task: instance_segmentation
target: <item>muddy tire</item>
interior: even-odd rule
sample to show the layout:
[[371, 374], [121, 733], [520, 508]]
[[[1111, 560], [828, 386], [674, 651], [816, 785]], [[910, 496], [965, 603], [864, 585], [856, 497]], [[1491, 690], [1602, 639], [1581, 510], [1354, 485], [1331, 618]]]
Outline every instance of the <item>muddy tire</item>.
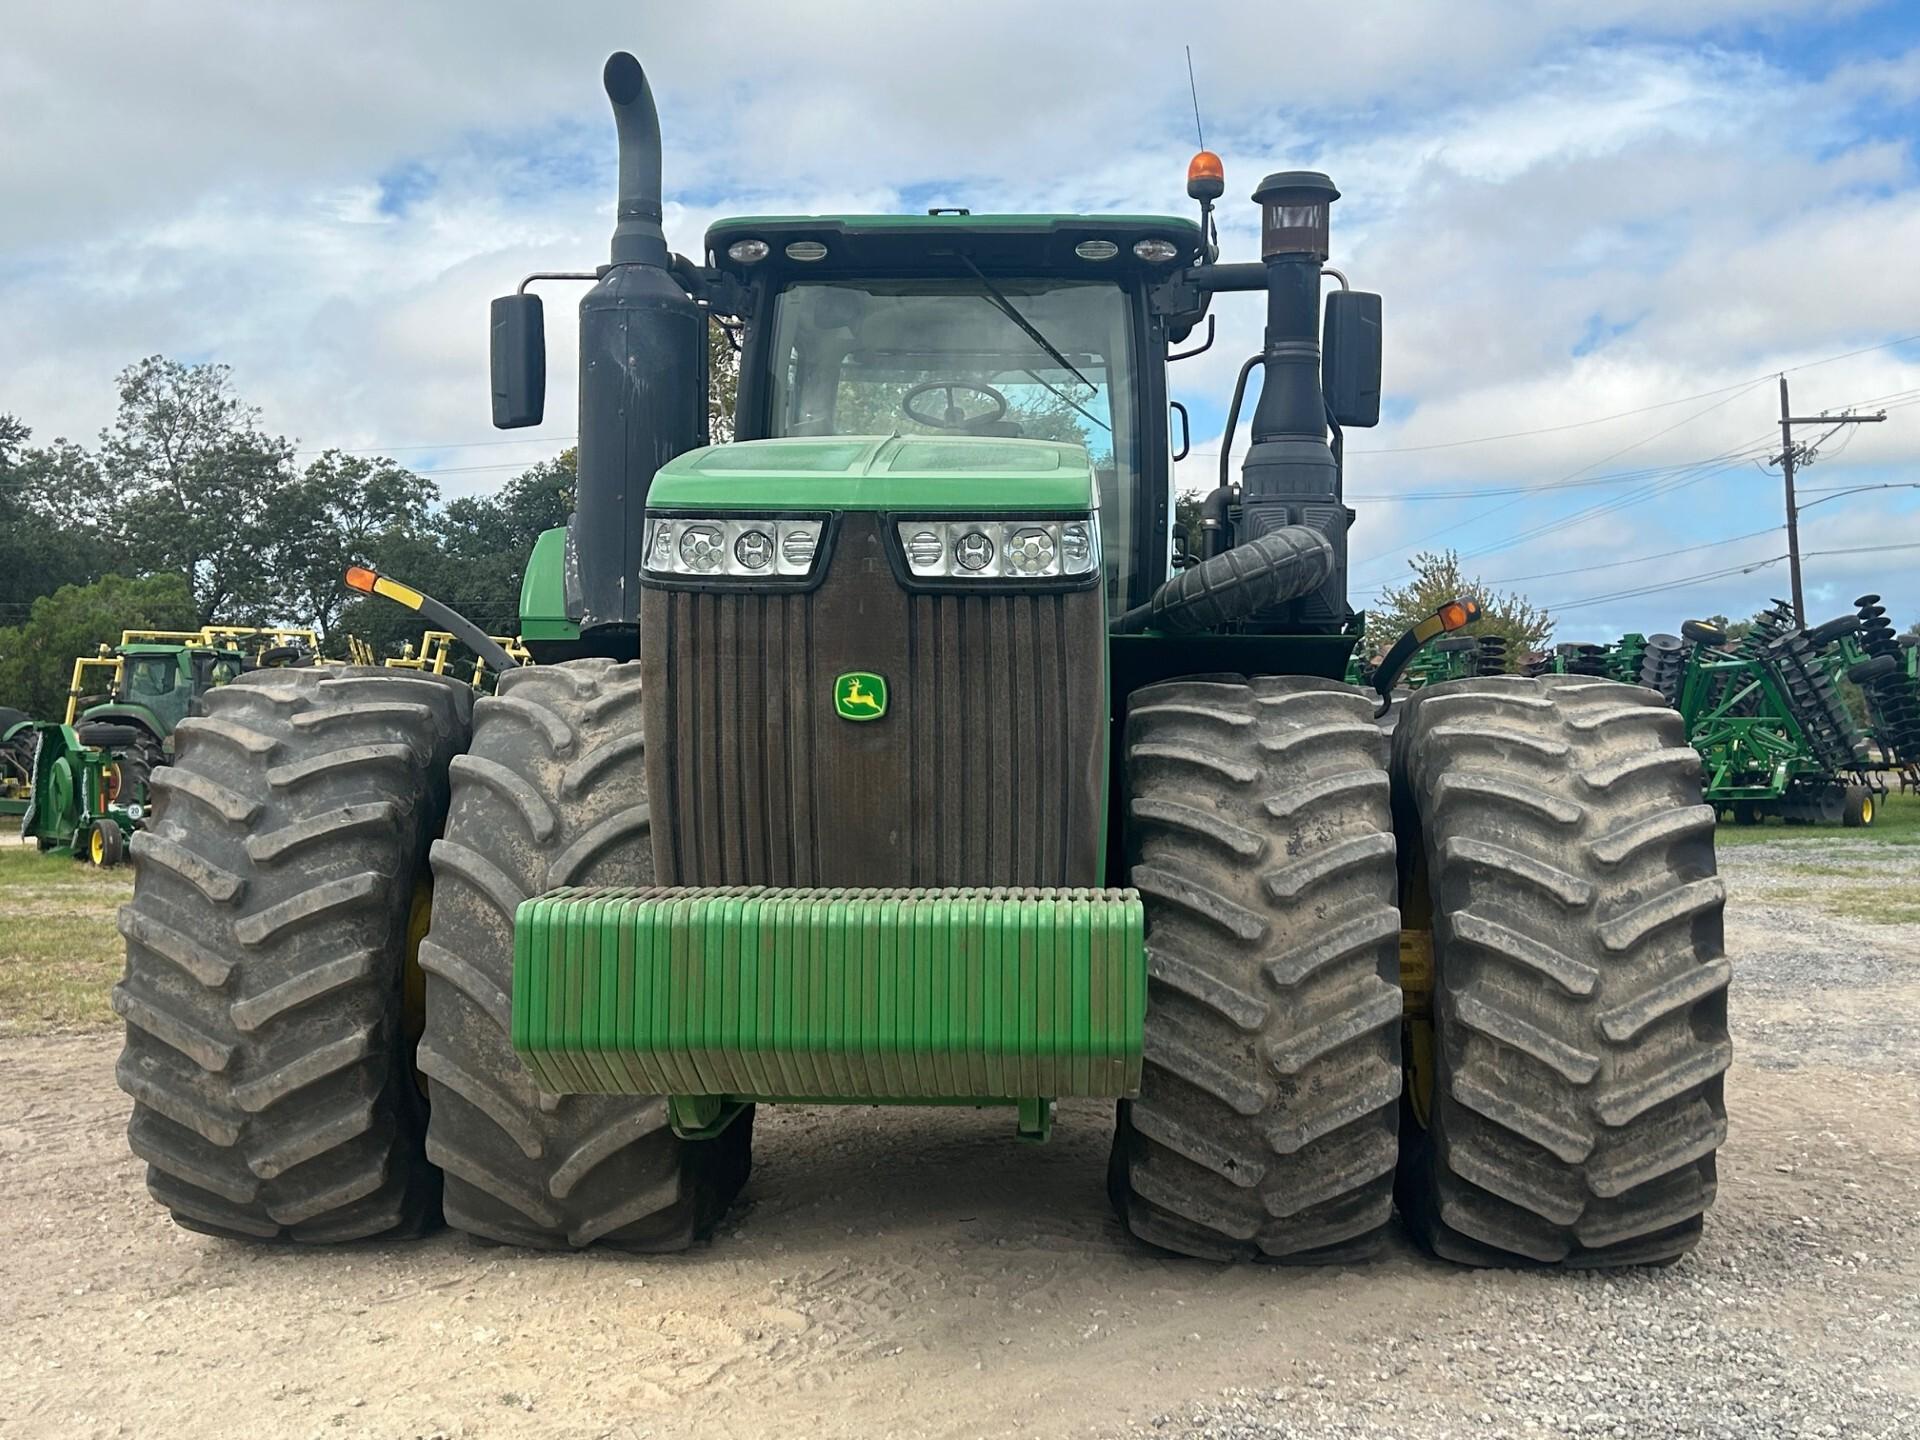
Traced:
[[1134, 692], [1127, 720], [1127, 838], [1132, 882], [1145, 898], [1149, 978], [1142, 1094], [1121, 1104], [1109, 1179], [1115, 1204], [1134, 1235], [1164, 1249], [1216, 1260], [1261, 1258], [1322, 1264], [1362, 1258], [1376, 1248], [1391, 1212], [1401, 1074], [1395, 859], [1384, 734], [1374, 722], [1372, 698], [1356, 688], [1315, 678], [1173, 681]]
[[[1393, 749], [1402, 854], [1424, 860], [1434, 951], [1434, 1063], [1424, 1124], [1405, 1123], [1399, 1200], [1418, 1237], [1438, 1255], [1468, 1264], [1601, 1266], [1666, 1263], [1694, 1246], [1715, 1190], [1715, 1154], [1727, 1131], [1722, 1078], [1730, 1060], [1722, 934], [1723, 888], [1715, 873], [1713, 809], [1701, 802], [1701, 769], [1678, 716], [1643, 688], [1577, 677], [1475, 679], [1434, 687], [1410, 701]], [[1415, 886], [1404, 908], [1416, 924]]]
[[133, 1152], [148, 1163], [148, 1190], [189, 1230], [262, 1240], [343, 1241], [424, 1229], [438, 1220], [438, 1177], [423, 1156], [424, 1116], [402, 1015], [409, 912], [446, 804], [448, 762], [466, 743], [471, 698], [457, 686], [377, 668], [249, 675], [208, 697], [208, 713], [176, 728], [177, 763], [152, 773], [155, 810], [132, 844], [136, 891], [118, 920], [127, 942], [127, 970], [112, 999], [128, 1030], [116, 1077], [135, 1102], [128, 1135]]
[[449, 1224], [488, 1241], [550, 1249], [603, 1245], [642, 1252], [683, 1250], [715, 1225], [746, 1179], [750, 1163], [751, 1109], [711, 1142], [683, 1142], [669, 1130], [665, 1098], [545, 1094], [512, 1048], [509, 1031], [514, 909], [526, 897], [560, 885], [646, 885], [653, 877], [638, 665], [591, 659], [509, 671], [494, 696], [476, 702], [473, 746], [453, 767], [452, 802], [445, 836], [433, 849], [435, 888], [432, 926], [420, 952], [427, 988], [427, 1023], [418, 1058], [432, 1097], [427, 1153], [446, 1172], [445, 1209]]

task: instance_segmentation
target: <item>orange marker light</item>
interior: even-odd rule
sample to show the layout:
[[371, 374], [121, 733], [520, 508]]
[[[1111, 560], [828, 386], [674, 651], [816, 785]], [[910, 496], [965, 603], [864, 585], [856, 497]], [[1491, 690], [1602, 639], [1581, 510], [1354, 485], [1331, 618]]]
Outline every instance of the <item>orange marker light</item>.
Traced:
[[1478, 607], [1470, 602], [1454, 601], [1441, 608], [1440, 615], [1443, 628], [1450, 632], [1464, 627], [1475, 617]]
[[1187, 182], [1187, 191], [1190, 197], [1201, 200], [1218, 199], [1224, 192], [1224, 167], [1221, 159], [1216, 153], [1203, 149], [1194, 155], [1188, 167]]
[[345, 582], [348, 587], [364, 593], [373, 594], [377, 578], [376, 573], [366, 567], [354, 565], [347, 568], [345, 575]]

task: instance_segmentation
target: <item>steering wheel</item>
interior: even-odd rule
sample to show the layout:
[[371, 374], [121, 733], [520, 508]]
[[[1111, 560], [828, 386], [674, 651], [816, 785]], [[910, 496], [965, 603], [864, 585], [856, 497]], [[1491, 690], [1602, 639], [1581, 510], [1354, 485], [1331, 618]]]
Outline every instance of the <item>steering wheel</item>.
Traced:
[[[930, 428], [946, 430], [963, 430], [975, 424], [996, 422], [1008, 413], [1008, 403], [1005, 395], [991, 386], [961, 381], [934, 380], [915, 385], [901, 397], [901, 411], [907, 418]], [[984, 396], [996, 407], [991, 413], [969, 415], [955, 403], [955, 394], [963, 392]], [[947, 404], [939, 418], [917, 410], [913, 403], [919, 396], [937, 391], [944, 392]]]

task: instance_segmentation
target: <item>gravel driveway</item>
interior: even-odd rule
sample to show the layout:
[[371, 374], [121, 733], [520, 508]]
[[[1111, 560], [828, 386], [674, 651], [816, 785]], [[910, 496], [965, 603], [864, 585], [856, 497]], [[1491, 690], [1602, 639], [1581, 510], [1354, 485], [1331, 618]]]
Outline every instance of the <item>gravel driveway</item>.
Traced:
[[[1050, 1146], [1016, 1145], [1004, 1113], [792, 1109], [763, 1114], [748, 1200], [709, 1249], [663, 1260], [527, 1255], [444, 1235], [423, 1243], [321, 1252], [252, 1250], [173, 1230], [149, 1203], [121, 1138], [127, 1105], [111, 1079], [118, 1038], [100, 1034], [5, 1041], [7, 1087], [0, 1099], [0, 1311], [11, 1318], [0, 1364], [0, 1435], [39, 1436], [1135, 1436], [1920, 1436], [1920, 1094], [1913, 1009], [1920, 926], [1866, 923], [1822, 910], [1806, 845], [1728, 849], [1737, 1057], [1718, 1201], [1699, 1251], [1667, 1271], [1606, 1276], [1468, 1272], [1432, 1264], [1399, 1242], [1376, 1264], [1344, 1271], [1222, 1269], [1149, 1255], [1125, 1239], [1103, 1203], [1107, 1107], [1066, 1106]], [[1879, 882], [1920, 894], [1920, 848], [1862, 851]], [[1853, 866], [1840, 845], [1819, 848], [1820, 866]]]

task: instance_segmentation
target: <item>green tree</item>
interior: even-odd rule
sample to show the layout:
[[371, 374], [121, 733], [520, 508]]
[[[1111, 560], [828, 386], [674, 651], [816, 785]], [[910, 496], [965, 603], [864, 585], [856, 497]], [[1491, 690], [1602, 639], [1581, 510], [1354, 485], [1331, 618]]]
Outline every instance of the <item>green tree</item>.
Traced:
[[[461, 497], [434, 511], [420, 527], [393, 529], [369, 542], [355, 558], [421, 589], [457, 609], [492, 634], [518, 634], [520, 581], [535, 541], [542, 530], [566, 524], [574, 503], [577, 451], [571, 447], [553, 459], [531, 467], [490, 496]], [[336, 622], [339, 629], [364, 639], [382, 654], [397, 654], [403, 644], [418, 639], [422, 626], [414, 613], [383, 599], [367, 598], [345, 603]]]
[[86, 583], [113, 568], [119, 556], [102, 521], [103, 493], [98, 468], [84, 449], [63, 439], [48, 447], [29, 447], [30, 429], [14, 417], [0, 414], [0, 624], [23, 621], [33, 600], [64, 585]]
[[438, 491], [433, 482], [387, 459], [352, 456], [331, 449], [307, 465], [282, 499], [261, 562], [271, 578], [276, 615], [319, 630], [324, 643], [338, 639], [340, 617], [352, 594], [342, 584], [348, 564], [373, 559], [409, 539], [429, 532]]
[[187, 365], [156, 354], [124, 369], [118, 377], [119, 409], [113, 425], [101, 435], [100, 461], [108, 491], [114, 498], [119, 539], [134, 566], [142, 572], [176, 572], [188, 576], [201, 622], [241, 623], [272, 618], [272, 579], [259, 559], [272, 545], [285, 542], [297, 521], [293, 505], [299, 485], [289, 440], [262, 432], [258, 412], [234, 395], [228, 366], [212, 364]]
[[136, 578], [109, 575], [87, 585], [67, 585], [34, 601], [25, 622], [0, 630], [0, 704], [11, 705], [44, 720], [63, 716], [75, 658], [94, 654], [99, 645], [116, 643], [123, 629], [197, 629], [199, 611], [185, 576], [165, 573]]
[[730, 443], [734, 437], [734, 419], [737, 403], [739, 376], [739, 352], [735, 349], [731, 331], [717, 320], [711, 320], [708, 327], [709, 403], [709, 427], [711, 443]]
[[1408, 562], [1413, 578], [1404, 585], [1384, 589], [1377, 604], [1367, 612], [1365, 642], [1368, 654], [1379, 654], [1407, 630], [1455, 598], [1469, 598], [1480, 604], [1482, 615], [1465, 633], [1506, 637], [1509, 666], [1516, 666], [1522, 654], [1543, 647], [1553, 634], [1552, 616], [1516, 593], [1495, 592], [1478, 579], [1463, 574], [1458, 553], [1450, 549], [1440, 552], [1419, 552]]

